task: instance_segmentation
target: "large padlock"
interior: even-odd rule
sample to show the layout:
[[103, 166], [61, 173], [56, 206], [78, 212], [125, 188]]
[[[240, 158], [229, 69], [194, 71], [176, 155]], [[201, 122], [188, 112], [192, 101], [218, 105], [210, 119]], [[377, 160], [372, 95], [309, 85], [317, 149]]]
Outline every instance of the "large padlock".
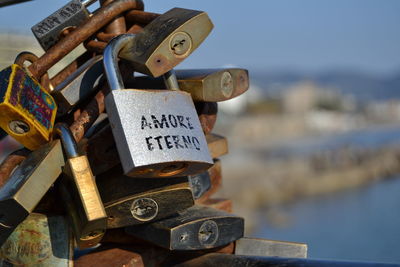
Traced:
[[60, 142], [58, 139], [41, 147], [30, 154], [15, 170], [7, 181], [4, 186], [0, 188], [0, 246], [17, 226], [29, 215], [61, 173], [65, 162]]
[[[195, 69], [175, 70], [178, 81], [181, 90], [190, 93], [194, 101], [199, 101], [216, 102], [225, 101], [236, 97], [247, 91], [249, 87], [249, 81], [248, 72], [246, 69], [234, 68], [229, 68], [225, 69]], [[134, 86], [138, 86], [142, 88], [156, 89], [164, 88], [162, 80], [149, 77], [150, 76], [143, 76], [141, 77], [137, 77], [134, 82]]]
[[97, 244], [101, 239], [104, 234], [106, 228], [107, 218], [97, 187], [86, 156], [79, 156], [74, 138], [68, 127], [64, 124], [60, 123], [55, 126], [56, 133], [60, 136], [64, 149], [67, 158], [65, 167], [63, 171], [64, 174], [60, 182], [59, 186], [61, 194], [68, 212], [75, 238], [79, 247], [82, 248], [91, 247]]
[[66, 115], [70, 111], [77, 105], [88, 97], [96, 91], [98, 85], [101, 78], [103, 74], [103, 66], [102, 62], [103, 58], [100, 54], [90, 59], [86, 62], [59, 84], [57, 85], [51, 93], [54, 98], [57, 102], [58, 108], [57, 112], [57, 116], [61, 116]]
[[46, 51], [56, 43], [62, 36], [62, 31], [67, 30], [72, 30], [85, 22], [90, 18], [90, 12], [85, 8], [98, 0], [88, 0], [84, 1], [76, 0], [72, 0], [49, 16], [33, 26], [31, 29], [34, 35], [42, 48]]
[[15, 266], [44, 266], [71, 267], [73, 264], [73, 250], [74, 244], [71, 232], [67, 221], [64, 216], [47, 215], [36, 213], [31, 213], [14, 231], [0, 248], [0, 266], [7, 266], [11, 267]]
[[146, 177], [179, 176], [189, 175], [201, 172], [211, 166], [212, 162], [207, 145], [192, 99], [188, 93], [179, 91], [124, 89], [122, 78], [118, 70], [117, 61], [118, 56], [123, 49], [129, 48], [136, 36], [127, 34], [118, 36], [111, 41], [104, 51], [104, 68], [111, 91], [105, 98], [105, 105], [120, 158], [125, 174], [129, 176]]
[[38, 81], [34, 78], [22, 67], [17, 64], [13, 65], [5, 69], [0, 72], [0, 127], [11, 136], [27, 148], [31, 150], [35, 150], [50, 140], [56, 115], [57, 108], [56, 103], [52, 97], [41, 85]]
[[244, 230], [244, 219], [235, 215], [206, 207], [194, 206], [184, 211], [179, 213], [179, 215], [155, 222], [125, 228], [125, 232], [134, 236], [170, 250], [192, 250], [207, 249], [219, 247], [226, 245], [242, 237]]

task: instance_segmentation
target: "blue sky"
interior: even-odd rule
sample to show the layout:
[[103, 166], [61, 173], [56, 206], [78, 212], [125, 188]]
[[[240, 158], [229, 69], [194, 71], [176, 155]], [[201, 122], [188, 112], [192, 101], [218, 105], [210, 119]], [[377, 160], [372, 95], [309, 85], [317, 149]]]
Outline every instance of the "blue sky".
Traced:
[[[297, 70], [314, 72], [332, 69], [352, 69], [382, 74], [388, 74], [400, 71], [400, 1], [396, 0], [294, 0], [225, 1], [219, 0], [147, 0], [144, 7], [149, 11], [162, 13], [173, 7], [182, 7], [206, 11], [216, 27], [203, 44], [180, 67], [192, 68], [217, 67], [228, 65], [235, 65], [255, 70]], [[59, 0], [35, 0], [26, 3], [0, 9], [0, 29], [12, 28], [29, 31], [30, 27], [67, 2]]]

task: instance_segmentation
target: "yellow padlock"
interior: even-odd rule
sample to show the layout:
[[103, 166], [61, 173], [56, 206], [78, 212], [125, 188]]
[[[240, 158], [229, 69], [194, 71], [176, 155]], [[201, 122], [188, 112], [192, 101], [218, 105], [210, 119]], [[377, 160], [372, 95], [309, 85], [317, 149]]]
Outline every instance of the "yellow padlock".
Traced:
[[0, 127], [11, 136], [27, 148], [31, 150], [35, 150], [50, 140], [56, 115], [57, 108], [56, 103], [50, 94], [44, 90], [40, 84], [35, 78], [31, 77], [25, 69], [16, 64], [14, 64], [0, 72]]

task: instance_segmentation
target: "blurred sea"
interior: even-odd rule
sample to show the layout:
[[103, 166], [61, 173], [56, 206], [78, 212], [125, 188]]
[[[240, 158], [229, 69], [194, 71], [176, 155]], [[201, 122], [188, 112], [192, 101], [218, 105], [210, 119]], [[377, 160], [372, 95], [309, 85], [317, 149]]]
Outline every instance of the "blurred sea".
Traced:
[[254, 233], [254, 236], [275, 240], [281, 240], [308, 243], [309, 258], [317, 258], [351, 260], [383, 262], [400, 263], [400, 176], [357, 189], [334, 194], [304, 200], [282, 207], [282, 211], [289, 219], [289, 223], [283, 227], [277, 227], [267, 222], [264, 215], [260, 213], [260, 220], [264, 220], [263, 225], [259, 231]]

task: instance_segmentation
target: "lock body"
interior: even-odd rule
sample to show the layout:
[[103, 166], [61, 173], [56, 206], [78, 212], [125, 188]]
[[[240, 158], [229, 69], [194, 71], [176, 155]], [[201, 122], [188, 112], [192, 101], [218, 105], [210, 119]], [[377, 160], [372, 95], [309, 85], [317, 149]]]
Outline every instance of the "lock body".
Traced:
[[107, 228], [117, 228], [146, 223], [162, 219], [193, 206], [194, 202], [191, 190], [187, 183], [182, 183], [151, 190], [143, 192], [110, 202], [104, 204], [106, 212], [108, 216]]
[[211, 133], [206, 135], [206, 138], [208, 146], [211, 156], [213, 159], [218, 158], [228, 153], [228, 143], [227, 138], [220, 135], [215, 134]]
[[85, 155], [67, 159], [66, 167], [64, 170], [64, 175], [60, 189], [70, 216], [74, 233], [78, 246], [81, 248], [91, 247], [97, 244], [105, 233], [107, 216], [104, 209], [89, 163]]
[[179, 80], [181, 90], [185, 91], [190, 93], [195, 101], [203, 101], [216, 102], [228, 100], [238, 96], [248, 90], [249, 86], [249, 82], [248, 71], [244, 69], [234, 68], [227, 69], [208, 69], [186, 70], [177, 70], [176, 74]]
[[[233, 68], [228, 68], [226, 69], [179, 69], [175, 70], [180, 90], [190, 93], [194, 101], [219, 102], [228, 100], [236, 97], [247, 91], [249, 87], [249, 78], [247, 69]], [[166, 88], [162, 80], [157, 78], [152, 78], [148, 76], [144, 76], [135, 78], [134, 85], [141, 88], [158, 89]]]
[[103, 58], [100, 54], [90, 59], [81, 66], [73, 73], [60, 83], [51, 93], [54, 98], [57, 102], [58, 106], [57, 112], [57, 116], [61, 116], [66, 115], [70, 111], [78, 104], [86, 99], [92, 94], [96, 91], [98, 85], [101, 78], [103, 74], [103, 67], [102, 62]]
[[60, 142], [57, 140], [43, 146], [39, 149], [31, 153], [16, 169], [3, 187], [0, 188], [0, 246], [7, 238], [15, 228], [19, 224], [29, 215], [61, 173], [64, 163], [64, 159]]
[[30, 77], [28, 73], [22, 68], [16, 64], [14, 64], [0, 72], [0, 111], [1, 115], [0, 120], [0, 127], [11, 136], [27, 148], [31, 150], [37, 149], [42, 145], [48, 142], [53, 129], [57, 108], [56, 103], [50, 94], [47, 93], [34, 78]]
[[69, 267], [73, 266], [73, 241], [71, 232], [66, 219], [62, 216], [47, 215], [36, 213], [32, 213], [19, 225], [0, 248], [0, 257], [3, 261], [3, 266], [46, 266]]
[[120, 57], [130, 61], [136, 71], [156, 77], [160, 76], [173, 68], [191, 54], [204, 40], [213, 28], [213, 25], [206, 12], [179, 8], [174, 8], [159, 16], [147, 25], [142, 32], [137, 35], [133, 43], [124, 51], [120, 55]]
[[60, 40], [61, 34], [63, 30], [68, 29], [72, 29], [82, 24], [88, 20], [91, 15], [80, 0], [72, 0], [65, 5], [61, 8], [35, 25], [31, 28], [32, 32], [43, 49], [46, 51]]
[[106, 97], [105, 102], [113, 134], [125, 174], [129, 176], [142, 177], [185, 176], [198, 173], [210, 168], [212, 162], [204, 135], [190, 95], [185, 92], [175, 91], [123, 89], [125, 90], [114, 90]]
[[140, 238], [162, 247], [172, 250], [194, 250], [214, 248], [226, 245], [242, 237], [244, 229], [244, 222], [243, 218], [224, 212], [205, 207], [195, 206], [180, 213], [177, 217], [172, 217], [152, 223], [126, 228], [126, 232]]

